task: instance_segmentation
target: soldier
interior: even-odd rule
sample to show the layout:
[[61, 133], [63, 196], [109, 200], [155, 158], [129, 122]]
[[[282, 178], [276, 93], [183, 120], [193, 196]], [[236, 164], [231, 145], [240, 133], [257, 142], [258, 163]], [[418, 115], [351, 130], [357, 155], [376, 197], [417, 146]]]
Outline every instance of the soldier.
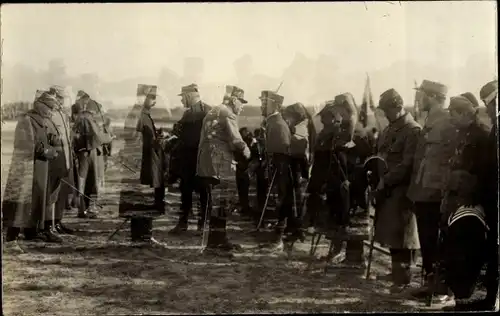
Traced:
[[387, 172], [381, 178], [377, 187], [377, 220], [375, 224], [375, 241], [388, 246], [391, 254], [392, 270], [392, 283], [391, 292], [398, 292], [410, 284], [411, 276], [412, 251], [420, 248], [418, 237], [416, 218], [410, 201], [406, 195], [410, 179], [414, 155], [419, 134], [421, 128], [409, 112], [404, 110], [402, 97], [393, 89], [385, 91], [380, 97], [379, 107], [384, 113], [390, 123], [381, 134], [378, 146], [378, 154], [385, 159], [387, 166]]
[[58, 98], [59, 106], [52, 109], [53, 112], [52, 119], [55, 124], [62, 142], [62, 146], [61, 150], [64, 154], [60, 157], [62, 165], [64, 163], [68, 171], [66, 177], [64, 177], [61, 186], [59, 197], [55, 205], [55, 230], [61, 234], [72, 234], [74, 231], [62, 224], [62, 219], [68, 202], [73, 200], [74, 188], [74, 167], [73, 163], [74, 161], [72, 145], [72, 135], [69, 123], [70, 120], [68, 116], [63, 110], [62, 106], [66, 95], [64, 89], [58, 86], [54, 86], [50, 88], [49, 92], [53, 94]]
[[[210, 109], [208, 105], [201, 101], [197, 84], [192, 84], [184, 87], [183, 86], [180, 94], [182, 103], [186, 109], [182, 117], [177, 124], [177, 134], [173, 134], [179, 138], [179, 144], [176, 150], [176, 154], [180, 157], [178, 161], [181, 172], [180, 176], [181, 178], [180, 186], [181, 194], [181, 213], [178, 223], [169, 233], [176, 234], [187, 231], [189, 214], [192, 212], [192, 199], [193, 191], [199, 191], [200, 195], [200, 204], [204, 204], [207, 197], [204, 192], [200, 191], [196, 176], [196, 164], [201, 131], [203, 120]], [[204, 212], [200, 210], [200, 217], [198, 221], [198, 231], [202, 230], [204, 219]]]
[[[420, 135], [415, 154], [411, 180], [407, 195], [414, 204], [419, 236], [425, 281], [423, 287], [412, 293], [415, 297], [420, 298], [428, 297], [432, 293], [438, 294], [433, 298], [439, 303], [445, 303], [451, 299], [440, 275], [435, 275], [435, 267], [439, 259], [438, 245], [440, 214], [440, 204], [444, 187], [444, 176], [450, 159], [454, 153], [453, 143], [456, 137], [456, 129], [452, 124], [448, 113], [444, 108], [448, 88], [440, 83], [424, 80], [418, 89], [422, 97], [421, 103], [422, 111], [428, 112], [425, 123]], [[431, 286], [437, 284], [436, 288]]]
[[485, 299], [479, 303], [478, 310], [494, 310], [498, 308], [498, 294], [499, 278], [498, 263], [499, 253], [498, 230], [496, 229], [498, 224], [498, 184], [499, 180], [498, 173], [498, 92], [498, 81], [494, 80], [484, 85], [480, 91], [480, 97], [486, 107], [487, 112], [492, 124], [492, 128], [489, 134], [486, 146], [486, 151], [482, 156], [484, 160], [482, 163], [483, 168], [478, 181], [479, 185], [476, 192], [483, 193], [478, 196], [479, 204], [484, 207], [487, 223], [490, 228], [488, 232], [486, 254], [487, 266], [485, 287], [487, 291]]
[[59, 195], [60, 185], [60, 179], [64, 177], [67, 170], [58, 157], [63, 156], [61, 140], [58, 136], [58, 131], [52, 120], [52, 110], [60, 105], [55, 93], [45, 92], [34, 102], [33, 108], [19, 118], [16, 128], [14, 144], [14, 151], [2, 204], [3, 223], [7, 229], [6, 242], [16, 241], [22, 228], [26, 240], [53, 242], [61, 242], [62, 240], [55, 231], [50, 219], [53, 215], [54, 205]]
[[[456, 309], [463, 309], [466, 305], [467, 300], [471, 296], [485, 258], [484, 248], [486, 244], [484, 215], [478, 208], [479, 222], [472, 216], [462, 216], [467, 213], [472, 214], [475, 206], [479, 203], [478, 195], [483, 193], [477, 190], [482, 162], [481, 156], [487, 151], [488, 128], [480, 122], [477, 116], [477, 110], [478, 104], [473, 102], [463, 95], [451, 98], [449, 109], [451, 119], [458, 132], [455, 147], [455, 153], [450, 162], [445, 178], [446, 183], [441, 204], [441, 228], [444, 234], [443, 243], [446, 282], [455, 295]], [[463, 207], [470, 209], [463, 212]]]
[[[250, 159], [250, 150], [242, 138], [238, 129], [237, 116], [241, 111], [243, 104], [248, 103], [244, 98], [244, 90], [235, 86], [226, 86], [226, 92], [222, 104], [211, 109], [204, 119], [200, 139], [196, 173], [200, 179], [203, 190], [207, 193], [208, 200], [202, 200], [202, 209], [210, 219], [207, 246], [208, 251], [215, 251], [220, 250], [225, 252], [238, 249], [239, 247], [229, 242], [226, 233], [227, 216], [229, 215], [230, 199], [228, 185], [235, 178], [232, 169], [233, 153], [239, 153], [246, 159]], [[212, 196], [214, 186], [218, 187], [221, 192], [215, 200]], [[212, 205], [213, 200], [221, 202], [218, 209]]]
[[[236, 179], [239, 201], [241, 214], [247, 216], [251, 216], [252, 214], [250, 207], [249, 198], [250, 174], [249, 173], [249, 161], [243, 157], [242, 158], [240, 153], [235, 153], [236, 167]], [[242, 138], [250, 149], [253, 147], [253, 143], [254, 139], [251, 134], [246, 127], [242, 127], [239, 131]], [[255, 154], [253, 151], [251, 157]]]
[[332, 252], [328, 254], [327, 259], [333, 264], [338, 264], [347, 261], [357, 265], [363, 262], [362, 254], [363, 248], [361, 240], [348, 235], [350, 220], [351, 184], [353, 180], [355, 161], [360, 160], [357, 145], [353, 142], [357, 116], [355, 101], [350, 92], [335, 96], [334, 100], [329, 102], [320, 113], [324, 128], [317, 137], [318, 148], [315, 152], [315, 159], [308, 190], [311, 199], [308, 203], [308, 210], [321, 207], [321, 194], [326, 194], [326, 201], [329, 208], [328, 216], [324, 227], [327, 231], [327, 238], [332, 240]]
[[288, 124], [291, 132], [291, 143], [290, 147], [291, 157], [291, 165], [293, 180], [293, 184], [295, 192], [295, 206], [298, 212], [298, 216], [302, 219], [302, 203], [301, 180], [309, 180], [309, 164], [312, 153], [312, 147], [311, 145], [314, 140], [315, 134], [315, 129], [312, 122], [312, 118], [302, 103], [296, 103], [284, 108], [283, 117]]
[[77, 93], [77, 103], [81, 110], [75, 121], [74, 128], [75, 132], [74, 149], [77, 155], [79, 167], [78, 170], [78, 190], [80, 194], [78, 217], [83, 218], [97, 218], [97, 201], [99, 194], [100, 181], [99, 172], [99, 158], [102, 154], [102, 150], [103, 138], [95, 118], [98, 111], [97, 103], [91, 100], [88, 94], [81, 90]]
[[278, 215], [278, 222], [275, 228], [275, 236], [270, 245], [268, 245], [271, 251], [282, 251], [284, 248], [283, 239], [283, 235], [285, 231], [285, 224], [287, 227], [287, 231], [292, 233], [286, 241], [293, 241], [297, 239], [305, 240], [301, 230], [300, 219], [296, 209], [293, 208], [293, 178], [291, 166], [291, 152], [290, 148], [292, 139], [290, 128], [282, 117], [281, 110], [284, 98], [276, 93], [269, 91], [262, 91], [260, 99], [262, 104], [262, 114], [265, 118], [265, 126], [266, 152], [268, 159], [268, 163], [271, 167], [268, 175], [271, 180], [275, 174], [274, 184], [277, 187], [278, 199], [277, 211]]

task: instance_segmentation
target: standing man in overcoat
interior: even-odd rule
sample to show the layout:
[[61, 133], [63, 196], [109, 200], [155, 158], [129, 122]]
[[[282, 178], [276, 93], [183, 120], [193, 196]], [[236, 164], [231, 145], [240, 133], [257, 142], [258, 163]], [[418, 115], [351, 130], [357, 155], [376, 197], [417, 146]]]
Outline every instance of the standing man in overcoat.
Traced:
[[57, 158], [63, 154], [61, 150], [61, 140], [58, 136], [58, 131], [52, 120], [52, 110], [60, 104], [54, 93], [43, 92], [41, 96], [35, 100], [33, 108], [19, 118], [16, 128], [14, 142], [14, 149], [2, 204], [3, 224], [7, 229], [6, 242], [17, 241], [20, 232], [23, 231], [26, 240], [53, 242], [59, 242], [63, 241], [56, 233], [51, 221], [48, 220], [54, 211], [53, 207], [59, 195], [60, 185], [60, 179], [64, 177], [67, 171]]
[[[423, 287], [412, 293], [416, 298], [427, 298], [431, 293], [435, 293], [435, 303], [447, 303], [451, 298], [441, 276], [435, 275], [436, 265], [440, 259], [438, 247], [440, 216], [440, 208], [442, 197], [442, 193], [445, 188], [445, 176], [450, 159], [454, 153], [454, 142], [457, 134], [456, 129], [451, 122], [449, 114], [444, 107], [448, 89], [444, 84], [427, 80], [424, 80], [418, 89], [421, 94], [422, 99], [419, 103], [428, 114], [417, 144], [417, 148], [415, 153], [410, 185], [408, 189], [407, 195], [414, 204], [421, 250], [425, 278]], [[438, 284], [437, 288], [433, 288], [434, 284]]]
[[57, 201], [55, 204], [55, 230], [61, 234], [72, 234], [74, 231], [63, 224], [62, 221], [66, 207], [73, 199], [73, 195], [78, 193], [72, 188], [75, 186], [74, 179], [73, 163], [74, 161], [72, 143], [72, 134], [69, 117], [62, 108], [66, 94], [63, 87], [57, 86], [52, 86], [49, 91], [57, 96], [59, 106], [54, 108], [53, 111], [52, 119], [58, 130], [62, 145], [61, 150], [63, 154], [61, 157], [61, 163], [64, 163], [68, 172], [67, 176], [62, 179], [60, 193]]
[[[200, 204], [205, 203], [207, 198], [204, 192], [199, 190], [199, 183], [197, 182], [196, 173], [198, 151], [203, 120], [210, 109], [210, 107], [202, 101], [196, 84], [192, 84], [187, 86], [182, 87], [180, 95], [182, 103], [186, 109], [181, 119], [176, 124], [176, 129], [174, 129], [174, 135], [178, 137], [178, 144], [175, 153], [178, 157], [179, 164], [177, 165], [180, 170], [181, 212], [178, 223], [170, 232], [172, 234], [178, 234], [187, 231], [189, 214], [192, 212], [193, 200], [193, 192], [199, 192], [200, 196]], [[198, 221], [198, 231], [201, 231], [204, 220], [204, 212], [200, 209], [200, 217]]]
[[[233, 250], [239, 249], [238, 245], [230, 243], [227, 237], [226, 227], [231, 205], [231, 196], [237, 192], [230, 192], [229, 184], [234, 181], [235, 173], [233, 169], [234, 153], [241, 154], [243, 158], [249, 159], [251, 154], [247, 145], [240, 135], [237, 121], [237, 117], [246, 101], [244, 97], [244, 92], [241, 88], [234, 86], [226, 86], [226, 93], [223, 100], [223, 104], [212, 108], [205, 117], [200, 137], [196, 174], [199, 178], [202, 188], [207, 195], [208, 199], [202, 201], [202, 211], [206, 214], [205, 221], [209, 221], [209, 229], [206, 250], [210, 252], [221, 251], [227, 253]], [[218, 195], [213, 196], [215, 186], [219, 191]], [[220, 203], [217, 207], [212, 203]], [[206, 233], [204, 226], [204, 238]]]
[[411, 202], [406, 195], [409, 184], [417, 142], [421, 128], [409, 112], [405, 112], [403, 100], [399, 94], [394, 89], [390, 89], [381, 94], [378, 108], [383, 111], [389, 122], [379, 139], [378, 148], [378, 153], [387, 163], [387, 171], [381, 178], [377, 187], [378, 195], [376, 210], [377, 214], [377, 221], [375, 225], [375, 241], [389, 247], [391, 255], [392, 272], [391, 277], [392, 284], [391, 291], [396, 292], [409, 285], [411, 280], [411, 267], [413, 251], [420, 248], [418, 236], [416, 217], [413, 211]]

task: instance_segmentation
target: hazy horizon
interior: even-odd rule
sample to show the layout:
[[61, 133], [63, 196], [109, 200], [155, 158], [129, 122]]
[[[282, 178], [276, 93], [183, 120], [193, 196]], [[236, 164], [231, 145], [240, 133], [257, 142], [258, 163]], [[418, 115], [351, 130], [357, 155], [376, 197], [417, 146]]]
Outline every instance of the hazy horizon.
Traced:
[[[497, 76], [496, 1], [400, 2], [388, 3], [383, 2], [317, 3], [236, 3], [108, 4], [10, 4], [1, 6], [2, 40], [2, 104], [18, 98], [30, 98], [36, 90], [52, 84], [71, 85], [74, 93], [96, 81], [95, 93], [118, 106], [133, 100], [137, 83], [159, 84], [170, 107], [180, 104], [174, 93], [181, 85], [197, 81], [202, 95], [210, 104], [221, 100], [225, 84], [237, 84], [243, 88], [250, 103], [257, 104], [261, 89], [275, 89], [283, 79], [282, 93], [287, 104], [299, 101], [313, 104], [331, 99], [338, 93], [352, 92], [359, 104], [364, 90], [366, 74], [370, 74], [371, 86], [375, 103], [383, 90], [394, 88], [400, 92], [408, 105], [413, 102], [413, 82], [425, 79], [440, 81], [450, 86], [450, 95], [470, 91], [477, 94], [482, 85]], [[55, 60], [63, 63], [66, 69], [58, 75], [47, 70], [49, 63]], [[187, 57], [199, 57], [188, 66], [184, 63]], [[88, 79], [81, 74], [93, 74], [97, 79]], [[20, 68], [25, 72], [24, 77], [18, 74]], [[150, 82], [135, 82], [143, 78]]]

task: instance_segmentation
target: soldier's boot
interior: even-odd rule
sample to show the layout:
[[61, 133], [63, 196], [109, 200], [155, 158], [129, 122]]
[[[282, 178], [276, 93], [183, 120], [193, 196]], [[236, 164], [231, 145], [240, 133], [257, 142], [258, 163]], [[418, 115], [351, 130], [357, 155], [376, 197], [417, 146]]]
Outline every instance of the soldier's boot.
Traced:
[[411, 259], [410, 250], [404, 249], [391, 249], [391, 268], [392, 272], [391, 274], [392, 280], [392, 284], [390, 290], [391, 293], [399, 293], [409, 287], [411, 280], [411, 273], [410, 269], [411, 263]]
[[348, 240], [346, 243], [346, 258], [345, 262], [350, 265], [352, 265], [358, 267], [364, 267], [365, 265], [364, 245], [362, 240]]
[[6, 242], [9, 242], [17, 240], [19, 236], [20, 232], [20, 228], [14, 227], [9, 227], [7, 228], [6, 237]]
[[28, 241], [32, 241], [45, 242], [47, 238], [43, 232], [38, 230], [37, 228], [24, 228], [23, 231], [24, 239]]
[[346, 257], [346, 250], [347, 246], [345, 242], [344, 242], [340, 239], [336, 238], [332, 238], [330, 246], [329, 252], [325, 258], [329, 265], [339, 265], [343, 263], [345, 261]]
[[56, 220], [55, 229], [59, 234], [66, 234], [70, 235], [75, 233], [75, 230], [68, 227], [62, 224], [61, 220]]
[[91, 218], [96, 217], [91, 213], [87, 207], [86, 197], [84, 196], [85, 182], [85, 178], [80, 177], [78, 183], [79, 198], [78, 207], [78, 217], [81, 218]]
[[173, 229], [169, 231], [169, 234], [176, 235], [186, 232], [188, 229], [188, 221], [187, 217], [183, 214], [179, 219], [177, 224], [176, 225]]
[[285, 246], [283, 242], [284, 224], [285, 225], [284, 221], [279, 221], [274, 228], [274, 233], [270, 242], [262, 247], [266, 252], [277, 253], [281, 253], [285, 250]]
[[52, 221], [46, 221], [45, 220], [43, 233], [46, 237], [46, 242], [53, 243], [62, 243], [63, 239], [59, 236], [54, 225], [53, 225]]

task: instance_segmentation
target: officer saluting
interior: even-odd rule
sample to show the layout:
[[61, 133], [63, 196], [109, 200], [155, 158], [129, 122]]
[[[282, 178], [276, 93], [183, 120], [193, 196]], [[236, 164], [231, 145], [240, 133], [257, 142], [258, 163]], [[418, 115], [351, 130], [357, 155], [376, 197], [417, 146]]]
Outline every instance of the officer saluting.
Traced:
[[270, 246], [271, 250], [276, 251], [282, 251], [284, 247], [282, 237], [286, 224], [292, 235], [292, 239], [303, 238], [300, 228], [298, 214], [293, 214], [293, 185], [291, 167], [290, 169], [291, 157], [290, 149], [292, 138], [290, 129], [280, 112], [283, 103], [284, 97], [272, 91], [262, 91], [260, 99], [262, 104], [261, 106], [262, 114], [265, 118], [266, 151], [269, 161], [272, 166], [271, 179], [275, 173], [274, 181], [278, 188], [278, 203], [277, 207], [278, 217], [278, 222], [275, 228], [275, 237]]
[[[226, 86], [226, 92], [222, 104], [211, 109], [205, 117], [200, 137], [196, 174], [200, 179], [202, 188], [208, 197], [208, 201], [202, 201], [202, 210], [210, 219], [207, 246], [206, 250], [213, 251], [219, 250], [226, 252], [239, 248], [229, 242], [226, 235], [226, 225], [229, 212], [229, 199], [231, 195], [229, 191], [229, 184], [234, 180], [235, 174], [232, 169], [233, 153], [241, 153], [245, 159], [250, 159], [250, 150], [240, 135], [237, 121], [237, 117], [243, 105], [248, 102], [244, 99], [244, 90], [234, 86]], [[212, 195], [214, 185], [220, 190], [219, 196], [213, 199]], [[212, 206], [213, 200], [218, 201], [221, 205], [217, 208]]]

